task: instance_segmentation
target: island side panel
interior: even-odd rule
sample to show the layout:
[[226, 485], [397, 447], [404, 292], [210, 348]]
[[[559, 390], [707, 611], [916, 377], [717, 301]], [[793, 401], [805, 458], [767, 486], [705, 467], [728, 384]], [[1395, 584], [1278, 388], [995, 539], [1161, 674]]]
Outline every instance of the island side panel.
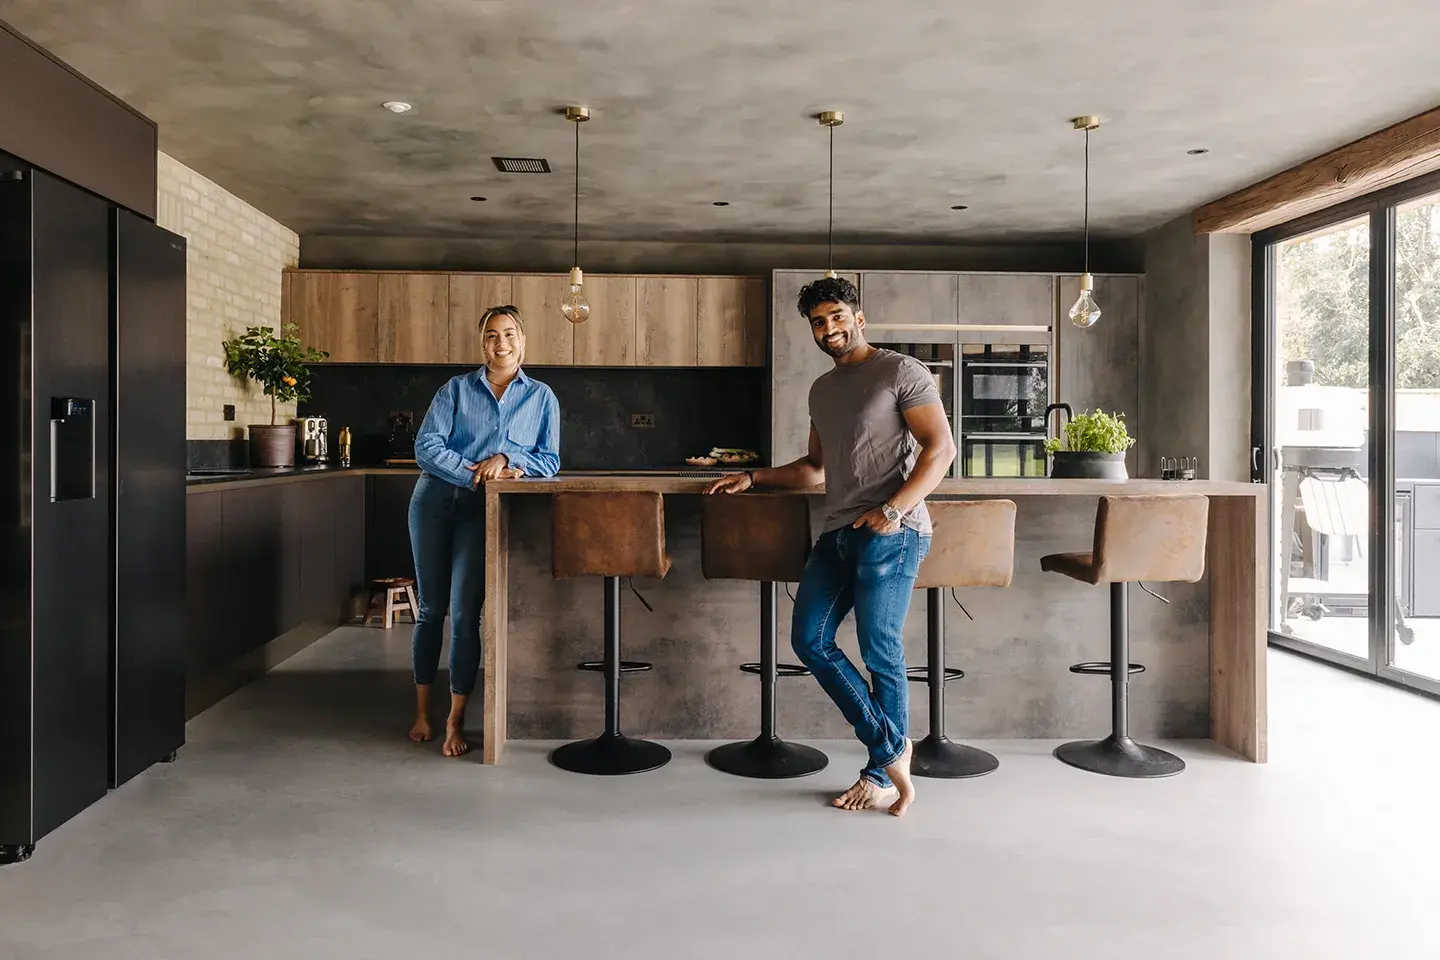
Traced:
[[482, 763], [498, 764], [506, 739], [507, 725], [509, 604], [509, 515], [510, 511], [509, 496], [486, 490], [486, 598], [483, 617], [483, 730]]
[[1211, 739], [1255, 762], [1267, 761], [1266, 585], [1268, 502], [1261, 496], [1210, 497], [1208, 540], [1208, 562], [1210, 585], [1210, 691]]

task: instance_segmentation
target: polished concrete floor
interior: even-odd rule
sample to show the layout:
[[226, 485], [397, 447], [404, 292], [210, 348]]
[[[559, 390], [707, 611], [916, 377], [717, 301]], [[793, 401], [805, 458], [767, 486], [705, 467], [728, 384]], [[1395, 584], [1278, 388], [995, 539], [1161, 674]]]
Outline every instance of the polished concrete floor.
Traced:
[[548, 766], [542, 744], [513, 743], [499, 768], [441, 758], [437, 744], [417, 748], [403, 739], [408, 691], [405, 633], [349, 628], [337, 632], [194, 721], [179, 763], [153, 769], [45, 840], [31, 862], [0, 870], [0, 959], [127, 960], [342, 958], [777, 958], [964, 957], [978, 960], [1435, 958], [1440, 954], [1440, 704], [1280, 652], [1271, 654], [1271, 764], [1251, 766], [1201, 742], [1171, 745], [1191, 763], [1182, 777], [1154, 782], [1118, 781], [1078, 772], [1053, 761], [1045, 742], [994, 742], [1003, 764], [995, 775], [969, 782], [922, 782], [918, 803], [906, 819], [831, 810], [824, 801], [853, 778], [861, 753], [848, 744], [828, 744], [832, 768], [803, 781], [754, 783], [717, 774], [702, 764], [703, 743], [677, 743], [673, 764], [653, 774], [610, 780], [571, 776]]

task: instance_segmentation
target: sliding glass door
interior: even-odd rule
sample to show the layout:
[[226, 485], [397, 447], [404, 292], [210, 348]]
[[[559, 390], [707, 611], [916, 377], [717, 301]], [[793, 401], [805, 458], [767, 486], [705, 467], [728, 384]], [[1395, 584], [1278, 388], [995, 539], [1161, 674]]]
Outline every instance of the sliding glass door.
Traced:
[[1270, 636], [1271, 642], [1440, 695], [1440, 177], [1431, 175], [1264, 232], [1255, 236], [1254, 478], [1271, 484]]

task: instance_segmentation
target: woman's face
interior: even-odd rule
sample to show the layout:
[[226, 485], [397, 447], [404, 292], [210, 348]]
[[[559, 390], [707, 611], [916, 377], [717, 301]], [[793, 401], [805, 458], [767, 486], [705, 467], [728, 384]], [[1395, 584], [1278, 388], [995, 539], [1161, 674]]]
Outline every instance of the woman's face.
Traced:
[[483, 333], [483, 348], [486, 364], [492, 368], [511, 369], [519, 366], [523, 358], [525, 338], [514, 318], [507, 313], [494, 314], [486, 323]]

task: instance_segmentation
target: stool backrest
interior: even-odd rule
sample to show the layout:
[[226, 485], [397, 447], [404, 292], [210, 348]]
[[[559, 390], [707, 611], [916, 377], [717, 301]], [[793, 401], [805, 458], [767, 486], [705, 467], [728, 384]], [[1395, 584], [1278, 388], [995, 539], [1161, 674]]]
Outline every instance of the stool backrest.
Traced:
[[553, 495], [552, 550], [552, 573], [555, 578], [598, 576], [635, 576], [664, 578], [671, 563], [666, 553], [662, 494], [654, 492], [563, 492]]
[[811, 545], [810, 512], [807, 497], [799, 495], [735, 494], [706, 496], [702, 500], [702, 573], [708, 579], [733, 579], [769, 582], [798, 582], [801, 578]]
[[926, 501], [934, 530], [929, 553], [920, 568], [915, 588], [986, 586], [1009, 586], [1013, 577], [1016, 505], [1010, 500], [978, 500], [974, 501]]
[[1095, 527], [1093, 556], [1099, 582], [1142, 581], [1198, 581], [1204, 574], [1208, 520], [1208, 497], [1196, 493], [1159, 496], [1102, 496], [1099, 501]]

